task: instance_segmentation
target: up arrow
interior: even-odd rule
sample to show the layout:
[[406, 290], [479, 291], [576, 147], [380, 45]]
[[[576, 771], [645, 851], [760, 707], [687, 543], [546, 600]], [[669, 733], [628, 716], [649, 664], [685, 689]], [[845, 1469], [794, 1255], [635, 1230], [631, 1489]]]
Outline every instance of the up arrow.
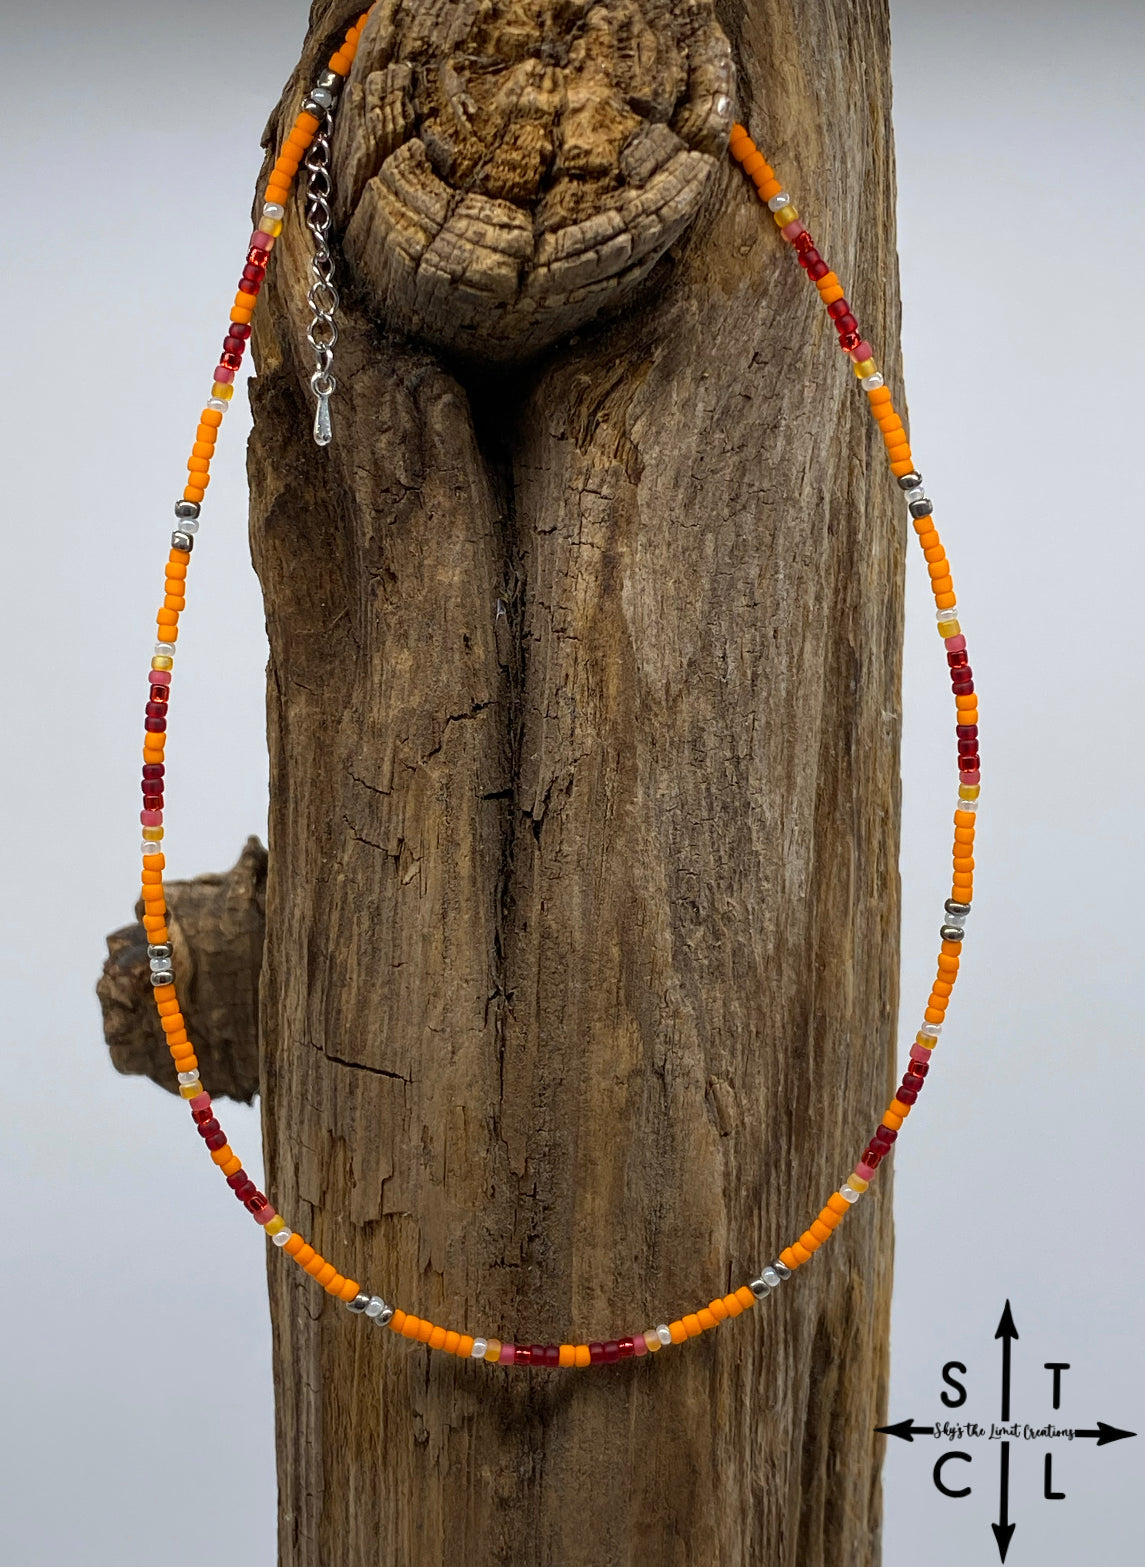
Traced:
[[1001, 1419], [1004, 1424], [1010, 1419], [1011, 1349], [1011, 1342], [1019, 1337], [1013, 1321], [1009, 1299], [1007, 1300], [994, 1337], [1003, 1339], [1001, 1399]]

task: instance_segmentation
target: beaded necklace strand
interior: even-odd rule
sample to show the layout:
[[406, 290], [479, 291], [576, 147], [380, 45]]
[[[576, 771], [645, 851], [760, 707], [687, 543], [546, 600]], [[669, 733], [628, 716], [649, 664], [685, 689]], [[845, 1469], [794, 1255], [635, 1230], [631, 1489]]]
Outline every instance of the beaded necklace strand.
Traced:
[[[924, 1086], [959, 968], [959, 957], [973, 890], [973, 842], [980, 783], [976, 697], [948, 564], [900, 417], [838, 279], [823, 259], [782, 185], [741, 124], [734, 125], [728, 145], [820, 295], [875, 418], [925, 556], [955, 697], [959, 784], [955, 811], [952, 892], [946, 903], [936, 979], [900, 1085], [848, 1180], [835, 1191], [805, 1231], [747, 1283], [676, 1320], [606, 1341], [528, 1345], [454, 1331], [397, 1308], [343, 1275], [286, 1223], [246, 1173], [223, 1133], [202, 1083], [176, 991], [163, 885], [163, 802], [165, 732], [179, 618], [185, 606], [186, 579], [216, 440], [251, 331], [251, 319], [299, 165], [325, 164], [311, 149], [328, 147], [338, 93], [352, 65], [369, 10], [352, 26], [304, 103], [268, 179], [260, 221], [252, 234], [220, 358], [188, 463], [188, 483], [177, 506], [150, 674], [143, 756], [142, 898], [154, 997], [177, 1075], [180, 1095], [188, 1101], [197, 1130], [233, 1192], [274, 1243], [347, 1308], [404, 1338], [466, 1358], [508, 1365], [582, 1367], [646, 1355], [683, 1342], [740, 1315], [787, 1280], [828, 1239], [872, 1181]], [[333, 387], [328, 355], [314, 388], [321, 408]]]

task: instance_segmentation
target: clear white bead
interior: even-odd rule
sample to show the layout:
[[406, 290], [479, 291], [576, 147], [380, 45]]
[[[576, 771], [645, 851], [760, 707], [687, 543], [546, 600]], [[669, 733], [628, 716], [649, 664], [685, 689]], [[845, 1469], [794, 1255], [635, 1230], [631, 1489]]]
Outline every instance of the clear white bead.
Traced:
[[274, 1244], [279, 1247], [284, 1246], [292, 1237], [293, 1233], [287, 1227], [270, 1237]]
[[364, 1308], [365, 1315], [370, 1318], [375, 1318], [381, 1314], [385, 1307], [385, 1302], [382, 1297], [372, 1296], [370, 1300]]
[[762, 1269], [762, 1276], [772, 1289], [778, 1288], [782, 1282], [781, 1277], [773, 1267], [769, 1266]]
[[212, 397], [206, 403], [207, 408], [217, 411], [224, 414], [228, 411], [229, 406], [229, 402], [218, 398]]
[[281, 204], [273, 203], [265, 203], [261, 213], [265, 217], [276, 220], [282, 220], [284, 217], [284, 208]]
[[149, 960], [150, 972], [168, 971], [171, 967], [171, 958], [153, 958]]
[[963, 914], [957, 914], [944, 910], [944, 923], [960, 928], [965, 928], [967, 915]]
[[157, 842], [150, 840], [142, 840], [140, 845], [141, 853], [145, 856], [163, 852], [162, 841]]
[[655, 1330], [658, 1338], [663, 1346], [669, 1346], [672, 1342], [670, 1330], [666, 1324], [659, 1324]]
[[860, 384], [863, 390], [868, 392], [876, 389], [884, 385], [884, 378], [881, 373], [876, 372], [873, 374], [862, 378]]
[[942, 1025], [933, 1024], [925, 1021], [918, 1031], [928, 1037], [938, 1038], [941, 1035]]
[[905, 499], [907, 503], [927, 498], [924, 488], [921, 485], [910, 489], [905, 492]]
[[180, 519], [178, 525], [179, 530], [190, 535], [195, 535], [199, 530], [199, 519], [191, 518]]
[[790, 196], [786, 191], [782, 191], [768, 200], [767, 206], [770, 212], [775, 213], [792, 202]]
[[956, 604], [943, 609], [936, 610], [936, 620], [939, 624], [958, 619], [958, 608]]
[[475, 1338], [472, 1349], [470, 1353], [471, 1357], [478, 1360], [483, 1359], [488, 1347], [487, 1341], [483, 1338]]
[[855, 1190], [848, 1184], [843, 1184], [840, 1188], [840, 1194], [848, 1204], [852, 1204], [858, 1201], [860, 1193]]
[[154, 652], [153, 656], [174, 657], [176, 650], [175, 645], [164, 642], [156, 642], [154, 645]]
[[961, 811], [965, 811], [973, 813], [977, 811], [979, 803], [978, 799], [973, 799], [969, 800], [958, 797], [956, 801], [955, 809]]
[[177, 1080], [181, 1086], [189, 1086], [193, 1084], [197, 1084], [200, 1080], [197, 1070], [189, 1072], [181, 1072], [177, 1074]]

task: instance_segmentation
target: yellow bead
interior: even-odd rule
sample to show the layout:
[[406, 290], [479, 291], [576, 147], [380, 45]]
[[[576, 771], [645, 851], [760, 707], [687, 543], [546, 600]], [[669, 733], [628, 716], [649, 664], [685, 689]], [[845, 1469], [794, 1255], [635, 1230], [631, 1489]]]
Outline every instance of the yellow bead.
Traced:
[[199, 1084], [191, 1085], [180, 1085], [179, 1090], [180, 1096], [186, 1099], [197, 1097], [203, 1090], [201, 1082]]
[[161, 841], [164, 835], [164, 829], [159, 826], [154, 828], [143, 828], [142, 833], [143, 839], [150, 841]]
[[484, 1359], [488, 1362], [493, 1363], [499, 1360], [501, 1348], [501, 1341], [494, 1339], [488, 1339]]
[[173, 666], [173, 657], [165, 655], [156, 655], [151, 662], [151, 668], [159, 670], [170, 670]]
[[965, 799], [977, 799], [980, 794], [980, 785], [960, 785], [958, 793], [960, 798]]
[[798, 219], [799, 214], [793, 205], [790, 204], [776, 211], [773, 216], [777, 226], [781, 228]]
[[285, 1228], [285, 1221], [279, 1214], [264, 1227], [267, 1235], [275, 1235]]
[[860, 1193], [865, 1192], [869, 1186], [869, 1182], [853, 1173], [848, 1177], [847, 1184], [851, 1189]]
[[283, 224], [282, 220], [263, 217], [260, 221], [257, 226], [258, 231], [268, 234], [276, 238], [280, 235], [283, 229]]
[[960, 631], [960, 624], [956, 618], [939, 622], [937, 627], [939, 635], [944, 639], [961, 634]]
[[212, 384], [211, 394], [214, 398], [229, 401], [233, 396], [234, 389], [232, 385], [217, 382]]
[[863, 378], [877, 373], [877, 365], [873, 358], [870, 358], [861, 362], [853, 363], [853, 367], [856, 377]]

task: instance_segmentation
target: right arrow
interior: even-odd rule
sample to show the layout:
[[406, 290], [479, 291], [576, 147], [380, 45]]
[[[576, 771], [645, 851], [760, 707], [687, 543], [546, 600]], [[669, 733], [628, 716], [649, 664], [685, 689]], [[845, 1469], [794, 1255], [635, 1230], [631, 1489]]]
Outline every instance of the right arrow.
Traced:
[[1001, 1419], [1004, 1424], [1010, 1419], [1011, 1342], [1019, 1337], [1013, 1321], [1009, 1299], [1007, 1300], [994, 1337], [1003, 1339], [1001, 1402]]
[[991, 1525], [999, 1550], [1000, 1560], [1004, 1562], [1016, 1524], [1008, 1523], [1009, 1446], [1009, 1442], [1003, 1441], [1001, 1447], [999, 1522]]
[[1099, 1421], [1096, 1429], [1075, 1430], [1073, 1435], [1077, 1438], [1096, 1438], [1098, 1447], [1126, 1438], [1134, 1437], [1137, 1433], [1116, 1428]]

